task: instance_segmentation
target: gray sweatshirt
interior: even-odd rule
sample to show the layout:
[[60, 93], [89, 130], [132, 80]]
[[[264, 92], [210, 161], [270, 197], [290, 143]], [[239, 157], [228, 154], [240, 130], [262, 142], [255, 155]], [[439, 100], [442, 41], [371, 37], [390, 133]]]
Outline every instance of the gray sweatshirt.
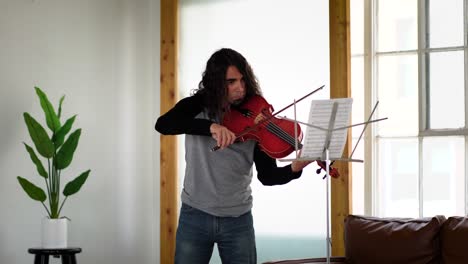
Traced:
[[244, 214], [252, 208], [252, 201], [251, 188], [253, 159], [254, 149], [256, 142], [251, 140], [240, 143], [236, 143], [222, 150], [212, 152], [211, 148], [216, 145], [216, 141], [211, 137], [192, 135], [186, 135], [185, 149], [186, 153], [185, 157], [187, 166], [186, 165], [184, 184], [181, 197], [183, 202], [191, 206], [216, 216], [238, 216]]
[[279, 168], [275, 160], [264, 152], [256, 141], [248, 140], [244, 142], [235, 143], [224, 149], [212, 153], [211, 148], [216, 145], [216, 141], [211, 137], [210, 127], [215, 121], [210, 119], [204, 110], [202, 97], [197, 94], [181, 100], [165, 114], [159, 117], [154, 128], [163, 135], [171, 135], [186, 134], [185, 151], [186, 166], [184, 184], [181, 196], [183, 202], [195, 208], [217, 216], [238, 216], [244, 214], [252, 208], [252, 197], [250, 185], [252, 178], [252, 167], [255, 162], [257, 173], [257, 178], [265, 185], [278, 185], [285, 184], [301, 176], [302, 171], [292, 172], [290, 164]]

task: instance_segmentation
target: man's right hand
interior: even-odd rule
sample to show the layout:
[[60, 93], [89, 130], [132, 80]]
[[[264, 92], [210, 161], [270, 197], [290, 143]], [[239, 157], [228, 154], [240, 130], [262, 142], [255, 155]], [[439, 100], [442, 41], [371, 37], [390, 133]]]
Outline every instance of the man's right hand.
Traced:
[[223, 149], [228, 146], [234, 143], [236, 139], [236, 135], [234, 133], [224, 126], [214, 123], [210, 126], [210, 131], [212, 136], [217, 142], [217, 146], [221, 149]]

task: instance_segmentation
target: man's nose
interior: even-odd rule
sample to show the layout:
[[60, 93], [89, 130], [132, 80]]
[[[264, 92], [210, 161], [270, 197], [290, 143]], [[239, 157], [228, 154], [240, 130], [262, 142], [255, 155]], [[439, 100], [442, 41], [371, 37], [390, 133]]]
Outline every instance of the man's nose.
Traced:
[[245, 91], [245, 83], [244, 81], [240, 81], [237, 86], [237, 90], [243, 92]]

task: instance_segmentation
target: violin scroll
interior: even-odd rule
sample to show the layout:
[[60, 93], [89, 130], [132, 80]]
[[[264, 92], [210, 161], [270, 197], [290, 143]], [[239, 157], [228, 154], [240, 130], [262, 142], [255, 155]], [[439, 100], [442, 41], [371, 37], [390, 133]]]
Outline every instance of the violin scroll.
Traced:
[[[339, 171], [335, 168], [331, 168], [334, 162], [335, 161], [331, 162], [329, 169], [329, 173], [331, 177], [336, 178], [338, 178], [340, 175]], [[320, 174], [322, 169], [325, 171], [326, 171], [326, 163], [325, 161], [317, 160], [317, 164], [320, 168], [315, 171], [317, 172], [315, 173]], [[326, 175], [323, 177], [325, 180]]]
[[221, 148], [217, 145], [211, 148], [212, 153], [214, 151], [220, 150], [219, 149]]

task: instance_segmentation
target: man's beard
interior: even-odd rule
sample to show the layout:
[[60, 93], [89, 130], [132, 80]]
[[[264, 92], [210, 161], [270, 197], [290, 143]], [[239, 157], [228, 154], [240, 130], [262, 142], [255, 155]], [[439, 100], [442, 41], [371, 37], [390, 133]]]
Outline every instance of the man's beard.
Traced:
[[232, 105], [236, 105], [237, 106], [243, 103], [245, 99], [246, 94], [242, 92], [239, 92], [234, 95], [234, 98], [238, 98], [233, 100], [232, 101]]
[[232, 105], [238, 106], [238, 105], [242, 104], [242, 103], [244, 100], [244, 98], [239, 98], [241, 99], [234, 100], [232, 103]]

